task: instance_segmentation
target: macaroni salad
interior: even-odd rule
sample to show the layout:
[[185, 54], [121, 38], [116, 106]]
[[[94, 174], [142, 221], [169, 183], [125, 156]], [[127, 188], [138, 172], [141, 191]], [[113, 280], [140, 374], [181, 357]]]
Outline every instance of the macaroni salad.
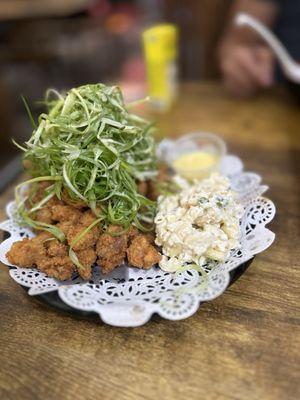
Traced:
[[195, 263], [201, 266], [211, 260], [223, 263], [229, 255], [231, 250], [240, 247], [239, 239], [240, 235], [239, 221], [243, 214], [243, 207], [238, 203], [236, 193], [230, 190], [230, 183], [227, 178], [218, 174], [212, 174], [209, 178], [191, 185], [181, 177], [175, 177], [175, 181], [182, 188], [179, 193], [168, 196], [160, 196], [158, 200], [158, 212], [155, 219], [157, 237], [155, 243], [162, 247], [163, 256], [160, 262], [160, 266], [164, 271], [174, 272], [187, 263]]

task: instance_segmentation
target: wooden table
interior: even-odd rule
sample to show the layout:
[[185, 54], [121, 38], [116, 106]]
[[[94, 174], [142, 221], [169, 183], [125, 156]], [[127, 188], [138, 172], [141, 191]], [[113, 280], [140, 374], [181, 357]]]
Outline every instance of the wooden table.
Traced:
[[[281, 89], [250, 101], [238, 101], [229, 98], [219, 86], [210, 84], [186, 85], [182, 90], [179, 104], [168, 114], [158, 118], [163, 134], [172, 136], [198, 129], [217, 132], [227, 140], [230, 151], [244, 158], [246, 168], [260, 173], [271, 188], [268, 194], [277, 206], [277, 218], [270, 226], [277, 234], [277, 241], [270, 249], [256, 257], [248, 271], [222, 296], [212, 302], [204, 304], [196, 314], [185, 321], [171, 322], [156, 318], [144, 326], [132, 329], [121, 329], [77, 319], [49, 308], [27, 294], [10, 279], [6, 267], [2, 265], [0, 271], [0, 295], [1, 307], [0, 330], [0, 399], [102, 399], [134, 400], [143, 399], [185, 399], [190, 400], [239, 399], [254, 400], [279, 399], [283, 400], [300, 398], [299, 383], [300, 346], [299, 327], [299, 296], [296, 292], [300, 266], [299, 238], [300, 220], [299, 200], [300, 196], [299, 162], [300, 158], [300, 110]], [[1, 208], [12, 195], [12, 186], [0, 198]]]

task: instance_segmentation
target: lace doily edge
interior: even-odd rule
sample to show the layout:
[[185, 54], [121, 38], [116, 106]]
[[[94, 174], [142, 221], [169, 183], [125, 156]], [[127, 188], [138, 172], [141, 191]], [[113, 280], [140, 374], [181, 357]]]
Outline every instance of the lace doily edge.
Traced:
[[[130, 304], [121, 301], [114, 304], [103, 305], [99, 305], [99, 307], [89, 309], [88, 311], [95, 312], [103, 322], [113, 326], [124, 327], [133, 327], [142, 325], [149, 321], [154, 314], [158, 314], [163, 318], [169, 319], [167, 313], [164, 313], [163, 309], [159, 308], [153, 304], [147, 303], [147, 308], [141, 300]], [[190, 293], [188, 295], [193, 297], [193, 307], [190, 308], [188, 313], [174, 317], [170, 320], [179, 320], [187, 318], [193, 315], [201, 305], [202, 302], [210, 301], [220, 296], [226, 289], [230, 281], [230, 270], [223, 272], [226, 284], [221, 293], [218, 293], [206, 299], [197, 298], [196, 294]], [[253, 253], [253, 255], [247, 259], [241, 260], [241, 264], [237, 265], [231, 270], [233, 270], [239, 267], [239, 265], [246, 262], [254, 256], [259, 253], [266, 250], [275, 241], [276, 234], [264, 226], [259, 227], [269, 234], [269, 239], [263, 249]], [[57, 291], [59, 296], [63, 302], [74, 308], [74, 305], [69, 303], [63, 294], [65, 287], [70, 286], [70, 284], [57, 284], [57, 286], [50, 287], [42, 293]], [[1, 247], [4, 246], [8, 249], [15, 240], [11, 236], [1, 243]], [[11, 275], [13, 269], [20, 268], [9, 264], [8, 260], [0, 259], [1, 262], [11, 268], [10, 273]], [[28, 285], [21, 284], [28, 288], [28, 294], [32, 296], [40, 294], [30, 289], [35, 289]], [[274, 214], [269, 222], [269, 224], [274, 217], [276, 209], [274, 204], [270, 199], [260, 196], [271, 204], [274, 209]], [[9, 219], [0, 223], [0, 228], [11, 234], [12, 233], [5, 229], [5, 223], [9, 223]], [[120, 313], [121, 308], [123, 318], [121, 318]], [[86, 309], [82, 309], [82, 311], [87, 311]]]

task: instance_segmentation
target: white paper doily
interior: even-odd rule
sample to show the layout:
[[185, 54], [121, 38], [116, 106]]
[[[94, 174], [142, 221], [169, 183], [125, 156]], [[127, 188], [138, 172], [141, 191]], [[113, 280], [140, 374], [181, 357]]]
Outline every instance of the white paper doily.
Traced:
[[[42, 272], [32, 269], [15, 267], [9, 270], [11, 277], [18, 283], [28, 288], [28, 295], [36, 295], [56, 291], [63, 302], [76, 309], [91, 312], [96, 312], [105, 323], [116, 326], [131, 327], [142, 325], [148, 321], [154, 313], [158, 313], [161, 317], [171, 320], [185, 319], [195, 313], [201, 302], [211, 300], [221, 295], [229, 284], [230, 278], [229, 272], [251, 259], [254, 255], [263, 251], [271, 245], [276, 235], [265, 227], [275, 216], [275, 207], [272, 201], [260, 196], [269, 188], [261, 183], [261, 177], [251, 172], [244, 172], [241, 160], [237, 156], [227, 155], [222, 161], [221, 172], [230, 178], [232, 189], [238, 192], [240, 200], [245, 208], [245, 212], [241, 222], [241, 249], [232, 252], [231, 256], [225, 263], [214, 266], [208, 271], [205, 280], [194, 270], [184, 272], [178, 276], [163, 271], [156, 267], [146, 271], [122, 266], [113, 271], [110, 275], [102, 275], [99, 267], [95, 266], [91, 282], [85, 282], [76, 276], [70, 281], [61, 282], [49, 277]], [[14, 219], [15, 202], [10, 202], [7, 206], [8, 219], [0, 224], [0, 229], [8, 232], [11, 236], [0, 244], [0, 261], [6, 265], [10, 265], [6, 257], [6, 253], [14, 242], [33, 235], [29, 228], [20, 227]]]

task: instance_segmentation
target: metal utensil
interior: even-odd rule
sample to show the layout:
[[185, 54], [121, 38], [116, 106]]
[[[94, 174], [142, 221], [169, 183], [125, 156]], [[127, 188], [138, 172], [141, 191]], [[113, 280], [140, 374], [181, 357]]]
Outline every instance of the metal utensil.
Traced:
[[300, 65], [292, 59], [292, 58], [278, 38], [263, 24], [255, 18], [245, 13], [238, 13], [236, 16], [234, 21], [237, 26], [247, 26], [251, 28], [255, 31], [260, 35], [273, 51], [277, 58], [279, 63], [283, 70], [286, 77], [290, 80], [296, 83], [300, 83]]

